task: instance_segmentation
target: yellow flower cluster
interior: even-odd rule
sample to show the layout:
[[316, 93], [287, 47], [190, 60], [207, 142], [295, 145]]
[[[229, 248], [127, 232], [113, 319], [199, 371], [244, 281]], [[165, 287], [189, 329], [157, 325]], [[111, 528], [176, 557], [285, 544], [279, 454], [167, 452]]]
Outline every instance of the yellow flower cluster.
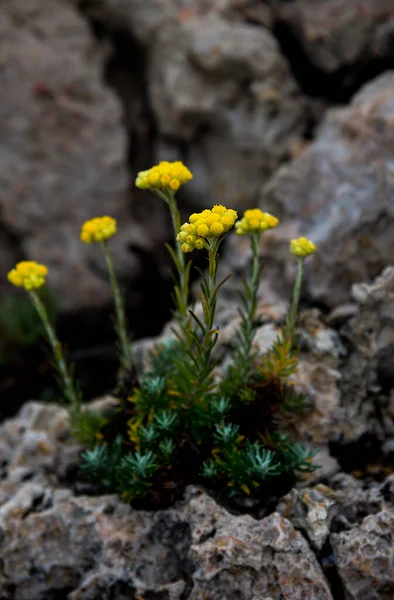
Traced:
[[141, 189], [146, 189], [176, 192], [180, 187], [182, 185], [193, 179], [193, 176], [189, 169], [180, 161], [173, 162], [161, 161], [159, 164], [148, 170], [139, 172], [136, 181], [136, 186]]
[[48, 269], [45, 265], [39, 264], [34, 261], [21, 261], [8, 274], [8, 279], [15, 287], [22, 287], [26, 290], [29, 291], [40, 288], [45, 284], [45, 280], [48, 273]]
[[268, 213], [264, 212], [259, 209], [250, 209], [245, 211], [242, 219], [236, 223], [236, 231], [237, 235], [242, 235], [262, 232], [274, 228], [278, 225], [279, 221], [277, 218]]
[[205, 239], [215, 239], [219, 238], [228, 231], [234, 224], [237, 218], [237, 212], [232, 209], [228, 209], [224, 206], [220, 205], [215, 205], [211, 210], [207, 209], [199, 213], [192, 214], [189, 218], [189, 222], [182, 225], [180, 231], [177, 236], [177, 240], [181, 243], [181, 250], [186, 253], [194, 250], [203, 248]]
[[97, 217], [91, 220], [87, 221], [83, 224], [80, 237], [83, 242], [87, 244], [95, 242], [103, 242], [116, 234], [116, 221], [114, 218], [107, 216], [102, 217]]
[[293, 254], [301, 258], [304, 258], [312, 254], [316, 251], [316, 247], [313, 242], [304, 237], [299, 237], [301, 238], [291, 240], [290, 245], [290, 249]]

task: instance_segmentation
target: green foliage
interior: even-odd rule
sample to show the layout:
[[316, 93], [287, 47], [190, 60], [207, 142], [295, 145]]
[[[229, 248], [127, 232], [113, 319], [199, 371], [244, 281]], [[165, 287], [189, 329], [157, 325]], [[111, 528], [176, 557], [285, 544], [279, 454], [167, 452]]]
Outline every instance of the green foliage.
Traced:
[[143, 454], [137, 451], [134, 455], [130, 455], [124, 457], [116, 468], [116, 476], [117, 487], [123, 499], [127, 500], [131, 500], [137, 497], [145, 495], [151, 483], [151, 478], [157, 468], [154, 454], [150, 451]]
[[82, 454], [83, 463], [82, 468], [86, 471], [105, 488], [114, 489], [117, 485], [117, 469], [121, 463], [124, 452], [123, 445], [123, 440], [121, 436], [117, 436], [112, 445], [96, 445], [92, 450], [88, 450]]
[[87, 408], [83, 408], [78, 406], [79, 407], [70, 407], [69, 411], [70, 419], [70, 428], [73, 435], [80, 443], [89, 448], [93, 447], [101, 437], [101, 431], [111, 418], [111, 412], [109, 411], [102, 413]]
[[[307, 399], [296, 393], [290, 384], [298, 363], [296, 340], [297, 310], [301, 279], [299, 270], [292, 304], [283, 327], [272, 347], [263, 357], [258, 357], [253, 347], [256, 324], [257, 295], [262, 269], [258, 255], [258, 234], [252, 238], [253, 265], [250, 281], [246, 282], [241, 296], [240, 325], [235, 337], [232, 363], [220, 382], [215, 377], [216, 361], [212, 355], [219, 333], [214, 324], [218, 293], [225, 280], [216, 285], [217, 247], [209, 248], [209, 266], [208, 277], [201, 273], [201, 318], [191, 311], [188, 320], [180, 308], [175, 314], [174, 338], [154, 348], [149, 357], [149, 368], [139, 376], [139, 384], [129, 399], [130, 413], [127, 432], [128, 441], [124, 440], [125, 453], [116, 464], [111, 462], [112, 452], [109, 446], [100, 456], [105, 467], [98, 468], [95, 455], [89, 455], [85, 467], [101, 481], [114, 481], [114, 486], [127, 501], [147, 495], [159, 496], [178, 481], [206, 481], [217, 489], [226, 490], [230, 496], [242, 494], [263, 494], [268, 481], [285, 476], [290, 481], [299, 474], [314, 470], [312, 451], [292, 440], [278, 429], [281, 421], [302, 412], [307, 407]], [[183, 267], [178, 256], [173, 252], [178, 272]], [[102, 471], [109, 467], [116, 472], [107, 476]]]
[[285, 328], [278, 336], [269, 352], [264, 355], [258, 365], [258, 369], [263, 380], [272, 380], [284, 383], [288, 382], [289, 378], [295, 373], [298, 365], [298, 358], [295, 350], [293, 346], [293, 339], [287, 332]]
[[[168, 246], [175, 268], [173, 339], [155, 347], [149, 357], [149, 368], [136, 376], [123, 299], [115, 274], [112, 256], [107, 245], [108, 233], [100, 240], [105, 256], [114, 299], [115, 321], [121, 370], [117, 391], [129, 389], [126, 379], [131, 378], [130, 396], [113, 415], [102, 415], [82, 407], [82, 398], [55, 332], [45, 305], [34, 287], [24, 286], [41, 320], [63, 391], [69, 405], [72, 433], [88, 448], [83, 455], [83, 468], [105, 488], [117, 490], [124, 499], [174, 497], [172, 490], [180, 489], [189, 482], [208, 481], [214, 487], [231, 495], [250, 494], [262, 495], [267, 482], [280, 478], [294, 479], [297, 475], [314, 470], [312, 452], [280, 431], [282, 422], [305, 409], [307, 400], [291, 390], [291, 379], [299, 363], [296, 333], [304, 258], [316, 248], [305, 238], [294, 240], [292, 252], [298, 257], [297, 275], [291, 304], [283, 327], [272, 347], [264, 356], [258, 357], [253, 345], [257, 324], [258, 291], [263, 269], [258, 250], [262, 232], [277, 226], [276, 218], [257, 209], [250, 211], [238, 229], [240, 235], [249, 235], [252, 253], [252, 268], [241, 293], [240, 324], [233, 341], [233, 353], [228, 372], [219, 374], [214, 352], [219, 334], [216, 318], [216, 308], [219, 292], [231, 274], [218, 283], [217, 279], [220, 244], [236, 219], [236, 212], [221, 205], [191, 216], [189, 222], [181, 226], [174, 192], [193, 176], [179, 161], [173, 165], [165, 162], [152, 170], [140, 173], [138, 180], [144, 190], [150, 187], [167, 203], [174, 227], [175, 249]], [[207, 251], [208, 273], [199, 271], [201, 284], [200, 298], [201, 312], [189, 309], [189, 287], [191, 263], [185, 260], [184, 253], [195, 249]], [[10, 331], [22, 334], [19, 341], [29, 343], [35, 339], [39, 329], [28, 325], [33, 314], [24, 308], [15, 314], [7, 305], [2, 311], [10, 317]], [[0, 306], [0, 327], [6, 323]]]
[[247, 386], [254, 381], [256, 352], [252, 351], [252, 345], [256, 330], [256, 325], [255, 321], [257, 304], [257, 296], [264, 265], [260, 263], [258, 251], [259, 237], [258, 233], [251, 236], [251, 243], [253, 256], [252, 269], [250, 281], [246, 280], [243, 283], [243, 289], [240, 295], [241, 306], [239, 313], [241, 320], [240, 326], [235, 335], [232, 362], [228, 370], [227, 376], [223, 380], [220, 385], [223, 394], [234, 399], [238, 398], [242, 403], [247, 404], [253, 401], [254, 397], [254, 392]]

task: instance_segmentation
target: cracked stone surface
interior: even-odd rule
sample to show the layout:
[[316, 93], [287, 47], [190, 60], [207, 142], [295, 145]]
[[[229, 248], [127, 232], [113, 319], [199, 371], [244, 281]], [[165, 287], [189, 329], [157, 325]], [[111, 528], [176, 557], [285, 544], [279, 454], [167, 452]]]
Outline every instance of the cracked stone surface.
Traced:
[[377, 514], [366, 517], [360, 526], [346, 532], [332, 535], [331, 539], [336, 563], [341, 578], [344, 584], [346, 600], [390, 600], [394, 595], [394, 575], [393, 571], [394, 551], [394, 510], [385, 510]]
[[[61, 593], [70, 600], [99, 600], [103, 598], [152, 597], [160, 599], [202, 598], [207, 585], [213, 598], [232, 598], [243, 581], [242, 599], [249, 600], [260, 590], [271, 593], [273, 600], [279, 600], [281, 591], [297, 594], [299, 590], [321, 600], [331, 598], [324, 577], [312, 552], [302, 536], [294, 531], [290, 523], [278, 515], [257, 521], [249, 517], [233, 517], [198, 487], [189, 487], [183, 501], [170, 509], [153, 512], [135, 510], [112, 495], [91, 497], [76, 494], [64, 486], [65, 462], [70, 467], [76, 467], [81, 449], [68, 437], [66, 413], [61, 407], [33, 402], [26, 405], [17, 417], [1, 425], [2, 464], [8, 464], [0, 484], [0, 597], [11, 600], [46, 600]], [[230, 566], [224, 580], [219, 571], [215, 577], [211, 566], [202, 564], [211, 552], [227, 557]], [[305, 570], [304, 577], [292, 579], [286, 576], [290, 564], [296, 565], [301, 557]], [[261, 554], [259, 559], [255, 553], [259, 547]], [[38, 441], [36, 433], [42, 434]]]
[[249, 516], [236, 517], [224, 528], [217, 531], [215, 537], [197, 547], [193, 545], [192, 550], [197, 564], [194, 576], [195, 586], [191, 595], [191, 600], [206, 598], [213, 600], [222, 600], [237, 597], [244, 599], [269, 595], [273, 599], [278, 600], [283, 597], [306, 598], [321, 600], [331, 600], [332, 596], [318, 564], [306, 541], [300, 533], [295, 531], [290, 523], [275, 513], [261, 521], [255, 521]]

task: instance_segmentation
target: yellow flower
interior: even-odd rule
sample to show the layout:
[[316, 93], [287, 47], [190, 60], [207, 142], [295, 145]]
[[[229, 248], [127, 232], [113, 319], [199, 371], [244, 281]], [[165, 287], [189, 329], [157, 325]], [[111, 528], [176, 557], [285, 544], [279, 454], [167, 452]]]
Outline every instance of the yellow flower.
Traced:
[[189, 222], [182, 225], [176, 239], [181, 243], [181, 250], [186, 253], [191, 252], [195, 249], [202, 249], [205, 245], [205, 240], [221, 238], [234, 224], [237, 218], [237, 212], [232, 209], [228, 209], [224, 206], [220, 205], [216, 205], [211, 210], [206, 209], [200, 213], [194, 213], [189, 217]]
[[304, 258], [312, 254], [316, 251], [316, 247], [313, 242], [304, 237], [299, 237], [301, 238], [291, 240], [290, 245], [290, 249], [293, 254], [299, 257]]
[[136, 186], [141, 189], [145, 189], [175, 192], [184, 184], [191, 180], [193, 176], [189, 169], [180, 161], [171, 162], [163, 161], [148, 170], [139, 172], [136, 179]]
[[262, 211], [259, 209], [250, 209], [245, 211], [242, 219], [236, 223], [236, 231], [237, 235], [242, 235], [262, 232], [276, 227], [279, 222], [277, 218], [270, 214]]
[[87, 221], [83, 224], [80, 237], [83, 242], [87, 244], [95, 242], [103, 242], [116, 234], [116, 221], [114, 218], [107, 216], [102, 217], [97, 217], [91, 220]]
[[45, 284], [45, 280], [48, 273], [48, 269], [45, 265], [39, 264], [34, 261], [21, 261], [8, 274], [8, 279], [15, 287], [22, 287], [26, 290], [29, 291], [40, 288]]

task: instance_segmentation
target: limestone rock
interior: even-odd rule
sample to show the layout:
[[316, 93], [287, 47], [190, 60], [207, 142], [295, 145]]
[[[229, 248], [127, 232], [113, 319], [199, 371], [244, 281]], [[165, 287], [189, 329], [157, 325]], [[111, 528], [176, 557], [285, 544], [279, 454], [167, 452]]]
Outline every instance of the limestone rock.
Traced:
[[388, 30], [393, 31], [393, 6], [391, 0], [381, 0], [377, 2], [366, 2], [362, 0], [321, 0], [317, 3], [313, 0], [298, 0], [291, 3], [277, 3], [277, 14], [281, 21], [286, 24], [301, 44], [303, 49], [311, 62], [325, 72], [330, 73], [350, 65], [354, 66], [357, 61], [365, 62], [369, 60], [389, 58], [392, 54], [388, 40]]
[[188, 188], [187, 195], [197, 203], [208, 197], [215, 204], [226, 198], [226, 203], [235, 208], [246, 207], [254, 200], [260, 184], [289, 152], [291, 146], [302, 134], [305, 123], [302, 104], [297, 86], [272, 34], [262, 27], [230, 20], [212, 12], [204, 15], [186, 20], [175, 27], [162, 28], [151, 48], [148, 72], [150, 94], [160, 133], [169, 139], [187, 142], [195, 140], [188, 154], [188, 164], [195, 175], [195, 180]]
[[196, 561], [196, 570], [193, 577], [195, 584], [189, 600], [199, 600], [206, 597], [212, 600], [225, 600], [236, 597], [246, 600], [269, 595], [273, 600], [278, 600], [282, 597], [327, 600], [332, 598], [330, 591], [315, 557], [301, 534], [295, 531], [290, 523], [275, 512], [274, 514], [260, 521], [255, 521], [249, 516], [236, 517], [226, 526], [216, 531], [215, 537], [198, 546], [194, 544], [192, 551]]
[[326, 486], [319, 484], [313, 488], [300, 490], [294, 489], [286, 496], [282, 498], [277, 508], [277, 510], [281, 515], [290, 520], [294, 527], [303, 531], [307, 536], [314, 548], [321, 550], [330, 533], [330, 526], [332, 520], [339, 511], [338, 504], [338, 497], [336, 493]]
[[126, 141], [121, 125], [120, 104], [102, 82], [103, 51], [94, 44], [87, 24], [75, 9], [60, 1], [36, 0], [27, 3], [22, 0], [6, 0], [2, 5], [2, 16], [0, 24], [1, 50], [1, 87], [7, 92], [1, 102], [0, 113], [1, 138], [0, 147], [1, 227], [12, 242], [12, 252], [5, 268], [13, 267], [12, 261], [24, 258], [35, 259], [48, 265], [50, 271], [49, 284], [59, 299], [61, 308], [69, 310], [102, 306], [109, 301], [110, 293], [104, 270], [104, 264], [96, 248], [83, 246], [79, 240], [80, 226], [85, 220], [104, 214], [110, 214], [119, 220], [121, 232], [114, 241], [118, 269], [138, 273], [138, 262], [126, 247], [136, 232], [129, 214], [125, 163]]
[[343, 463], [345, 468], [360, 468], [356, 461], [363, 455], [373, 460], [386, 452], [389, 466], [390, 462], [390, 445], [394, 439], [394, 430], [392, 422], [394, 414], [392, 383], [394, 344], [394, 267], [388, 267], [370, 284], [360, 284], [353, 287], [354, 298], [359, 307], [358, 314], [348, 322], [343, 331], [349, 345], [349, 353], [342, 366], [341, 391], [341, 406], [336, 412], [330, 439], [342, 448], [342, 453], [349, 462]]
[[339, 508], [339, 514], [336, 518], [337, 524], [341, 523], [341, 528], [350, 529], [355, 525], [360, 523], [366, 515], [376, 514], [384, 510], [389, 510], [394, 508], [394, 476], [390, 475], [386, 480], [381, 483], [370, 481], [366, 484], [362, 479], [357, 479], [351, 475], [341, 472], [330, 478], [330, 485], [336, 496]]
[[[289, 238], [305, 235], [317, 243], [318, 251], [306, 264], [305, 291], [313, 298], [332, 308], [349, 301], [351, 285], [360, 281], [367, 281], [375, 277], [391, 262], [394, 250], [394, 174], [391, 160], [394, 147], [394, 137], [391, 125], [394, 105], [394, 72], [387, 72], [364, 87], [354, 98], [349, 107], [329, 111], [318, 131], [316, 139], [299, 157], [282, 167], [262, 190], [260, 207], [273, 213], [281, 220], [280, 226], [263, 237], [262, 252], [267, 261], [266, 277], [277, 284], [277, 288], [287, 295], [290, 281], [294, 276], [295, 262], [288, 249]], [[233, 247], [231, 257], [237, 252]]]
[[394, 576], [392, 567], [394, 559], [394, 511], [385, 510], [377, 514], [366, 517], [361, 525], [347, 532], [332, 535], [331, 538], [336, 564], [345, 589], [345, 600], [390, 600], [394, 594]]

